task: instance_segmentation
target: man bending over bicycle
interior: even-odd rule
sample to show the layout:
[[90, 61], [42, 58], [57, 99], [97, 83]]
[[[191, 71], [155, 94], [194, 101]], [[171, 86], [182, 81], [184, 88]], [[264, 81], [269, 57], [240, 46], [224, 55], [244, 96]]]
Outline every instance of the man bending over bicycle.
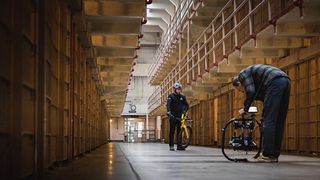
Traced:
[[[186, 99], [186, 97], [181, 94], [182, 90], [182, 86], [180, 83], [176, 82], [173, 86], [174, 92], [168, 96], [167, 101], [166, 108], [167, 106], [167, 114], [170, 120], [169, 145], [170, 149], [170, 151], [174, 151], [174, 134], [176, 128], [177, 130], [177, 139], [181, 129], [180, 126], [180, 122], [182, 114], [187, 112], [189, 108], [189, 105]], [[186, 150], [183, 148], [178, 144], [177, 145], [177, 150]]]
[[290, 94], [290, 80], [286, 73], [275, 67], [267, 65], [257, 64], [248, 67], [242, 70], [238, 76], [233, 79], [233, 86], [240, 91], [246, 93], [246, 98], [244, 104], [244, 108], [239, 111], [240, 114], [246, 113], [254, 100], [259, 100], [264, 102], [263, 117], [263, 154], [256, 160], [263, 162], [278, 162], [278, 158], [280, 154], [282, 140], [286, 117], [287, 113]]

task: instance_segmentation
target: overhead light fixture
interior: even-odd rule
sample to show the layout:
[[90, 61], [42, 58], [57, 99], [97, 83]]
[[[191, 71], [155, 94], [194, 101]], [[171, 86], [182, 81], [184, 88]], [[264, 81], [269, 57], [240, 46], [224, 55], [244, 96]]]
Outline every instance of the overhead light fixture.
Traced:
[[141, 21], [141, 24], [146, 24], [147, 22], [147, 20], [144, 16]]
[[145, 0], [146, 4], [148, 5], [152, 3], [152, 0]]
[[143, 34], [142, 33], [138, 35], [139, 40], [140, 39], [143, 38]]

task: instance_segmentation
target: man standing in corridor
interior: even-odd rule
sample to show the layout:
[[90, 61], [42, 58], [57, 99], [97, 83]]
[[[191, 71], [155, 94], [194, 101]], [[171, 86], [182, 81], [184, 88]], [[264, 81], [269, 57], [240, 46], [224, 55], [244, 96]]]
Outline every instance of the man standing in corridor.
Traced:
[[[169, 145], [170, 149], [170, 151], [174, 151], [174, 134], [176, 128], [177, 130], [177, 138], [181, 129], [180, 126], [180, 122], [182, 114], [187, 112], [189, 108], [189, 105], [186, 99], [186, 97], [181, 94], [182, 90], [182, 86], [180, 83], [176, 82], [173, 86], [173, 88], [174, 92], [168, 96], [167, 101], [167, 106], [166, 104], [167, 110], [167, 114], [170, 120]], [[177, 150], [184, 150], [186, 149], [182, 148], [178, 143], [177, 148]]]
[[278, 162], [278, 158], [280, 154], [284, 128], [287, 114], [290, 94], [290, 80], [287, 74], [281, 70], [275, 67], [267, 65], [257, 64], [258, 65], [253, 65], [246, 68], [241, 71], [238, 76], [233, 79], [233, 86], [240, 91], [246, 93], [246, 98], [244, 102], [244, 109], [242, 109], [238, 112], [241, 114], [248, 112], [249, 108], [254, 100], [259, 100], [264, 102], [263, 117], [263, 152], [261, 156], [257, 158], [258, 161], [265, 162]]

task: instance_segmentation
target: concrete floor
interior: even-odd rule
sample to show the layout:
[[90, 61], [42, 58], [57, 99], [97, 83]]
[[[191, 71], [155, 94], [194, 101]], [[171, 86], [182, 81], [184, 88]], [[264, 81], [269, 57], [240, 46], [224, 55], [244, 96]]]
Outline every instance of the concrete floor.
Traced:
[[279, 163], [235, 163], [227, 161], [223, 156], [220, 149], [191, 146], [185, 151], [168, 151], [168, 144], [138, 144], [116, 143], [114, 144], [108, 144], [85, 156], [67, 166], [57, 168], [48, 172], [45, 179], [69, 179], [80, 180], [89, 179], [93, 180], [104, 179], [116, 179], [127, 180], [144, 179], [142, 180], [165, 179], [227, 179], [273, 179], [271, 180], [280, 179], [282, 180], [287, 179], [309, 179], [320, 179], [320, 158], [282, 155], [279, 160]]

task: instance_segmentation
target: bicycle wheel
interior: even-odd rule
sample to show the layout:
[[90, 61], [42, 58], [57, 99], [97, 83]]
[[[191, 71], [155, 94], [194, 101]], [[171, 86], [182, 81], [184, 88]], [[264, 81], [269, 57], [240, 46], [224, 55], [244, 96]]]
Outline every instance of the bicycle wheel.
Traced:
[[[221, 146], [223, 155], [229, 160], [235, 162], [239, 162], [243, 161], [245, 162], [252, 159], [260, 153], [261, 147], [261, 136], [262, 136], [260, 131], [259, 122], [254, 123], [253, 126], [252, 130], [252, 134], [249, 139], [248, 136], [248, 127], [240, 128], [243, 126], [243, 122], [241, 119], [234, 119], [234, 118], [227, 122], [227, 123], [222, 130], [222, 137]], [[249, 123], [253, 121], [248, 120], [246, 121], [244, 121], [245, 123]]]
[[181, 146], [182, 148], [186, 148], [190, 145], [192, 137], [192, 128], [189, 126], [187, 126], [187, 130], [189, 135], [189, 139], [187, 136], [184, 129], [181, 129], [180, 134], [179, 132], [178, 142]]

